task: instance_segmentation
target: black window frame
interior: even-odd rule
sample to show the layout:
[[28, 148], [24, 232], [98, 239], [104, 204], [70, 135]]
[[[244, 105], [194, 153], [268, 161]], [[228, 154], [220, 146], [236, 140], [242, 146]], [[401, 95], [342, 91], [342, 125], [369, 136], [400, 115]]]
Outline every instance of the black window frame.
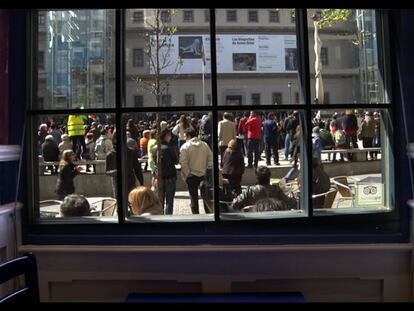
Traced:
[[[185, 245], [209, 243], [214, 244], [278, 244], [353, 243], [407, 242], [409, 237], [408, 232], [408, 213], [404, 210], [398, 196], [398, 179], [394, 178], [396, 188], [394, 209], [387, 213], [342, 215], [326, 217], [313, 217], [312, 212], [306, 218], [296, 219], [291, 218], [265, 220], [259, 219], [233, 222], [220, 220], [218, 212], [218, 204], [215, 204], [215, 222], [140, 223], [139, 225], [125, 222], [122, 203], [119, 208], [119, 222], [114, 224], [83, 224], [63, 225], [33, 224], [28, 207], [23, 216], [23, 244], [94, 244]], [[299, 56], [298, 67], [301, 86], [299, 100], [303, 99], [306, 104], [298, 106], [294, 104], [282, 105], [282, 110], [302, 110], [306, 115], [303, 135], [307, 138], [305, 142], [307, 153], [311, 155], [310, 135], [308, 135], [311, 124], [311, 111], [318, 107], [311, 104], [307, 13], [306, 9], [295, 9], [295, 18]], [[37, 50], [36, 39], [38, 27], [36, 22], [37, 10], [32, 10], [28, 16], [31, 31], [28, 35], [29, 39], [20, 45], [28, 47], [26, 53], [29, 74], [26, 81], [30, 103], [37, 99], [37, 81], [35, 77], [37, 62], [35, 57]], [[122, 128], [121, 115], [129, 112], [162, 111], [177, 111], [179, 107], [125, 108], [122, 104], [125, 100], [124, 79], [116, 79], [116, 107], [103, 109], [71, 109], [70, 113], [91, 113], [104, 111], [116, 114], [116, 128]], [[212, 106], [204, 110], [212, 110], [213, 124], [217, 123], [218, 112], [225, 110], [241, 110], [243, 106], [222, 106], [217, 104], [217, 82], [215, 38], [216, 34], [215, 9], [210, 9]], [[390, 15], [387, 10], [377, 10], [378, 27], [382, 30], [378, 45], [382, 49], [379, 53], [383, 60], [386, 68], [382, 68], [382, 73], [394, 72], [395, 61], [392, 57], [389, 23]], [[67, 114], [68, 110], [47, 110], [35, 109], [31, 106], [25, 111], [28, 122], [25, 145], [29, 146], [25, 155], [28, 173], [32, 172], [36, 163], [33, 151], [35, 145], [30, 131], [35, 128], [34, 120], [38, 115]], [[123, 76], [125, 61], [125, 32], [125, 10], [116, 8], [116, 76]], [[396, 123], [395, 98], [388, 104], [331, 104], [327, 109], [364, 108], [373, 108], [389, 110], [394, 125]], [[34, 179], [27, 178], [27, 206], [32, 206], [30, 200], [33, 196]], [[217, 130], [213, 126], [214, 159], [218, 159]], [[394, 81], [386, 85], [392, 95], [397, 86]], [[258, 107], [249, 107], [249, 109], [274, 109], [273, 105], [262, 105]], [[214, 171], [218, 173], [218, 162], [214, 160]], [[122, 164], [121, 156], [118, 151], [117, 163]], [[393, 131], [394, 140], [401, 133]], [[117, 138], [120, 142], [121, 131], [117, 131]], [[218, 186], [218, 177], [215, 173], [214, 180]], [[117, 188], [122, 191], [122, 181]], [[215, 186], [215, 198], [219, 190]], [[393, 170], [397, 171], [398, 165], [394, 165]], [[385, 76], [386, 81], [390, 82], [390, 77]], [[187, 109], [197, 111], [197, 107]], [[26, 34], [24, 26], [21, 31]]]

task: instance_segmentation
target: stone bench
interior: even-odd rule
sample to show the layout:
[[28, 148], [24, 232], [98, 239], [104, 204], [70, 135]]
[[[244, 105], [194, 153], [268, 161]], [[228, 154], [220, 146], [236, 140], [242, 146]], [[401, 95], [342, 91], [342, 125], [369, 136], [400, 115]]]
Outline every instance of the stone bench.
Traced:
[[339, 153], [346, 154], [351, 153], [355, 156], [353, 156], [353, 161], [366, 161], [366, 152], [381, 152], [381, 148], [379, 147], [373, 147], [371, 148], [358, 148], [342, 149], [326, 150], [322, 150], [321, 153], [324, 154], [332, 154]]

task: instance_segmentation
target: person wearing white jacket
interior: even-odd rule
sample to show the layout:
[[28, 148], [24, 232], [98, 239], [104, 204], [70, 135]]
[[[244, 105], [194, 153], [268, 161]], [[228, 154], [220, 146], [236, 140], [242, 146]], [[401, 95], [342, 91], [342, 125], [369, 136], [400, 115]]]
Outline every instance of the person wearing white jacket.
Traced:
[[201, 182], [203, 181], [208, 169], [212, 168], [213, 164], [213, 155], [211, 150], [207, 144], [196, 137], [196, 131], [192, 128], [187, 128], [184, 133], [186, 141], [180, 148], [180, 157], [181, 173], [182, 177], [187, 184], [190, 196], [192, 214], [199, 214], [198, 193], [198, 189]]
[[231, 114], [227, 112], [224, 112], [223, 116], [223, 120], [218, 123], [218, 141], [219, 145], [220, 161], [220, 168], [224, 167], [223, 166], [223, 158], [224, 152], [227, 148], [230, 141], [231, 140], [236, 139], [236, 128], [235, 123], [231, 121]]

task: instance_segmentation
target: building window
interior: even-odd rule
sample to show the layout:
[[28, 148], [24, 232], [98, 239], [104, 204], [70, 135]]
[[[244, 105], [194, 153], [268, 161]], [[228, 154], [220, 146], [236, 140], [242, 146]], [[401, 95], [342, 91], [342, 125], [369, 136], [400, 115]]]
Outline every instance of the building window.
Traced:
[[270, 10], [269, 13], [269, 23], [278, 23], [280, 22], [279, 11], [274, 10]]
[[252, 93], [251, 96], [251, 104], [254, 105], [260, 105], [261, 103], [261, 97], [260, 93]]
[[144, 101], [144, 96], [142, 95], [134, 95], [134, 107], [143, 107]]
[[235, 10], [227, 10], [226, 12], [227, 22], [237, 22], [237, 11]]
[[330, 93], [328, 92], [324, 92], [324, 104], [329, 105], [330, 103]]
[[321, 50], [320, 56], [321, 64], [327, 66], [329, 64], [328, 59], [328, 48], [326, 47], [322, 47]]
[[133, 14], [132, 19], [133, 23], [143, 23], [144, 21], [144, 12], [142, 11], [134, 11]]
[[189, 23], [190, 22], [194, 22], [194, 11], [192, 10], [184, 10], [183, 15], [183, 22]]
[[299, 94], [298, 92], [295, 92], [295, 104], [299, 104], [300, 103], [300, 99]]
[[275, 92], [273, 93], [272, 94], [272, 104], [277, 105], [279, 105], [283, 103], [282, 100], [282, 93], [280, 92]]
[[162, 12], [161, 10], [161, 21], [164, 23], [171, 23], [171, 12], [167, 10], [163, 10]]
[[205, 18], [205, 22], [209, 22], [210, 20], [210, 14], [209, 10], [205, 10], [204, 13]]
[[133, 49], [133, 67], [143, 67], [144, 65], [144, 56], [143, 49], [139, 48], [137, 49]]
[[253, 11], [249, 10], [248, 13], [248, 22], [251, 23], [257, 23], [258, 21], [258, 11], [254, 10]]
[[38, 69], [43, 70], [44, 68], [44, 51], [38, 51]]
[[43, 14], [39, 14], [38, 17], [38, 25], [40, 26], [44, 26], [45, 24], [45, 15]]
[[195, 106], [195, 94], [185, 94], [185, 106]]
[[161, 103], [162, 107], [170, 107], [172, 103], [172, 99], [170, 94], [165, 94], [161, 96]]
[[37, 102], [39, 107], [43, 107], [44, 103], [44, 97], [38, 97]]

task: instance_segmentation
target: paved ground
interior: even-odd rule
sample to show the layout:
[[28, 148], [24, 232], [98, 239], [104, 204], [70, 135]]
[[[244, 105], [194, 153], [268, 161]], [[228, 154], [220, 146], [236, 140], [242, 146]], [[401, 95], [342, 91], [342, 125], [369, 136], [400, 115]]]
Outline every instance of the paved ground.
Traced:
[[[191, 215], [190, 201], [188, 191], [176, 191], [176, 197], [174, 205], [174, 214], [181, 215]], [[280, 148], [279, 153], [279, 159], [280, 167], [292, 167], [292, 162], [284, 159], [284, 150]], [[347, 208], [351, 207], [351, 201], [347, 200], [349, 201], [344, 201], [339, 204], [339, 208]], [[380, 176], [380, 174], [367, 174], [365, 175], [361, 175], [353, 176], [361, 179], [370, 176]], [[329, 163], [332, 161], [328, 161], [328, 155], [323, 153], [322, 158], [322, 163]], [[200, 214], [205, 214], [203, 206], [202, 200], [199, 200]], [[262, 157], [263, 161], [259, 161], [259, 165], [266, 165], [265, 155], [263, 152]], [[337, 201], [341, 195], [338, 193], [334, 202], [333, 207], [337, 207]], [[276, 167], [274, 164], [272, 159], [270, 167]], [[380, 153], [378, 159], [382, 159]], [[245, 162], [247, 166], [247, 158], [245, 158]], [[338, 161], [340, 156], [337, 156]]]
[[[188, 191], [177, 191], [174, 203], [174, 210], [173, 215], [191, 215], [190, 200], [189, 196]], [[285, 160], [284, 154], [284, 150], [280, 148], [279, 153], [279, 159], [280, 167], [291, 167], [293, 162]], [[199, 208], [200, 214], [205, 214], [203, 206], [203, 202], [200, 197], [199, 204]], [[345, 208], [351, 206], [351, 201], [346, 201], [340, 204], [340, 208]], [[261, 161], [259, 161], [259, 165], [266, 165], [265, 156], [263, 152]], [[328, 163], [327, 155], [323, 153], [322, 158], [322, 163]], [[367, 175], [359, 175], [358, 178], [363, 178], [368, 176], [372, 176], [372, 174]], [[273, 164], [273, 158], [270, 167], [277, 167]], [[337, 201], [340, 196], [338, 192], [336, 199]], [[245, 162], [247, 166], [247, 158], [245, 158]], [[336, 201], [333, 205], [336, 206]], [[379, 174], [374, 174], [377, 176]], [[380, 160], [380, 154], [379, 157]]]

